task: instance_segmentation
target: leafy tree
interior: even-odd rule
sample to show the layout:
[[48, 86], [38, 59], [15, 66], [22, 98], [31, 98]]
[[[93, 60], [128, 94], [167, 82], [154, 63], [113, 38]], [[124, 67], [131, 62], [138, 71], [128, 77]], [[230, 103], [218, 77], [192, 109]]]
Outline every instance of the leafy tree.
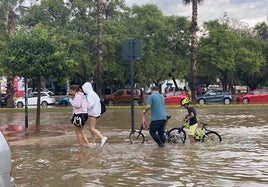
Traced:
[[[204, 24], [205, 31], [203, 36], [201, 37], [199, 45], [199, 58], [200, 62], [199, 71], [199, 76], [205, 76], [209, 80], [215, 80], [216, 77], [220, 78], [224, 89], [226, 89], [228, 84], [230, 89], [235, 84], [239, 83], [248, 85], [252, 89], [256, 88], [259, 84], [263, 83], [265, 79], [266, 69], [263, 53], [263, 46], [261, 41], [246, 27], [239, 27], [233, 28], [229, 21], [221, 23], [216, 20], [215, 21], [211, 21]], [[209, 71], [209, 74], [205, 73]]]
[[[0, 20], [1, 34], [5, 42], [7, 39], [8, 35], [13, 33], [15, 29], [16, 25], [16, 18], [19, 16], [15, 14], [15, 5], [16, 7], [17, 3], [21, 3], [24, 1], [22, 0], [4, 0], [0, 1]], [[8, 96], [7, 107], [14, 107], [13, 96], [14, 92], [14, 88], [13, 84], [14, 78], [13, 76], [8, 76], [7, 79], [7, 92]]]
[[[125, 11], [127, 10], [126, 6], [124, 5], [124, 1], [120, 0], [110, 1], [106, 1], [106, 3], [105, 4], [103, 0], [98, 0], [97, 3], [98, 12], [97, 17], [97, 21], [98, 25], [97, 27], [98, 31], [97, 46], [97, 66], [96, 70], [97, 86], [97, 91], [100, 96], [102, 96], [102, 90], [104, 81], [103, 78], [104, 78], [105, 60], [106, 60], [110, 62], [113, 59], [109, 58], [105, 58], [105, 51], [107, 54], [106, 56], [111, 56], [107, 52], [110, 48], [104, 46], [109, 44], [114, 45], [109, 42], [114, 41], [112, 37], [115, 32], [112, 31], [117, 31], [116, 35], [117, 35], [121, 32], [122, 33], [123, 32], [118, 29], [121, 28], [119, 24], [124, 16], [123, 16]], [[115, 35], [116, 39], [116, 45], [117, 43], [118, 39]], [[120, 27], [116, 28], [115, 25]], [[113, 46], [113, 48], [111, 48], [115, 51]]]
[[103, 37], [103, 16], [104, 8], [105, 4], [103, 0], [98, 0], [97, 3], [98, 15], [97, 13], [98, 31], [97, 48], [97, 71], [96, 69], [97, 77], [97, 91], [99, 95], [102, 95], [102, 86], [103, 80], [102, 82], [103, 74], [103, 40], [102, 35]]
[[251, 38], [247, 36], [241, 36], [239, 45], [241, 46], [237, 49], [236, 61], [237, 67], [236, 71], [239, 78], [241, 80], [248, 85], [251, 90], [256, 89], [259, 85], [264, 84], [264, 83], [267, 79], [267, 61], [265, 61], [265, 57], [263, 53], [264, 46], [262, 45], [262, 41], [258, 38], [255, 37]]
[[34, 27], [37, 24], [41, 24], [52, 33], [53, 37], [60, 41], [64, 45], [69, 56], [80, 64], [76, 68], [71, 71], [69, 75], [70, 83], [81, 84], [88, 78], [91, 73], [95, 71], [95, 64], [92, 62], [94, 58], [92, 57], [95, 52], [96, 44], [96, 21], [92, 18], [96, 15], [94, 11], [95, 11], [96, 7], [94, 8], [92, 13], [87, 11], [96, 5], [92, 2], [76, 1], [69, 1], [65, 3], [61, 0], [50, 1], [48, 0], [43, 0], [40, 4], [36, 4], [32, 6], [26, 11], [24, 12], [24, 16], [21, 20], [22, 24], [30, 28]]
[[266, 62], [261, 71], [263, 74], [263, 78], [264, 82], [263, 85], [267, 87], [268, 87], [268, 25], [264, 22], [257, 24], [254, 28], [255, 34], [256, 32], [256, 37], [260, 38], [260, 43], [262, 44], [263, 48], [263, 54], [265, 58]]
[[40, 132], [40, 91], [41, 83], [42, 79], [47, 79], [51, 77], [67, 77], [69, 73], [77, 64], [70, 60], [63, 47], [60, 42], [51, 37], [47, 29], [44, 29], [42, 25], [36, 25], [32, 30], [28, 31], [26, 29], [22, 29], [11, 37], [10, 41], [7, 45], [2, 57], [3, 59], [2, 63], [9, 75], [15, 76], [15, 75], [24, 77], [26, 79], [30, 78], [37, 80], [37, 88], [38, 94], [37, 107], [36, 130]]
[[[221, 24], [217, 21], [211, 21], [204, 24], [205, 31], [205, 35], [200, 39], [199, 48], [200, 53], [199, 58], [202, 63], [201, 63], [199, 68], [202, 70], [202, 74], [206, 76], [209, 75], [205, 72], [210, 71], [215, 81], [215, 77], [220, 78], [224, 90], [227, 90], [228, 80], [228, 76], [230, 76], [235, 70], [236, 65], [235, 61], [236, 51], [237, 42], [236, 37], [233, 33], [228, 30], [228, 25], [224, 24]], [[210, 69], [207, 68], [210, 67]]]
[[135, 69], [135, 75], [136, 81], [146, 83], [146, 85], [153, 83], [158, 86], [160, 86], [164, 80], [169, 79], [170, 77], [183, 77], [183, 73], [182, 68], [188, 53], [187, 52], [189, 37], [188, 27], [190, 24], [186, 19], [173, 16], [169, 17], [165, 17], [159, 9], [154, 5], [149, 4], [140, 7], [138, 6], [133, 6], [130, 18], [128, 21], [130, 38], [140, 39], [142, 40], [143, 54], [142, 61], [136, 62]]

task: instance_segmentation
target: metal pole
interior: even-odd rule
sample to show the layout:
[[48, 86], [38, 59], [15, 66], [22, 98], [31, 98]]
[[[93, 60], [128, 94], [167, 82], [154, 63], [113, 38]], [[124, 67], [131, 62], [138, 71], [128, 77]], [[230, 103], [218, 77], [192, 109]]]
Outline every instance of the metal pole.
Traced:
[[27, 78], [24, 78], [25, 84], [24, 88], [25, 87], [24, 93], [25, 97], [25, 127], [27, 130], [28, 126], [28, 83]]
[[133, 64], [134, 46], [135, 44], [133, 40], [131, 40], [130, 45], [130, 49], [131, 53], [130, 58], [130, 70], [131, 92], [131, 123], [132, 131], [134, 131], [134, 64]]

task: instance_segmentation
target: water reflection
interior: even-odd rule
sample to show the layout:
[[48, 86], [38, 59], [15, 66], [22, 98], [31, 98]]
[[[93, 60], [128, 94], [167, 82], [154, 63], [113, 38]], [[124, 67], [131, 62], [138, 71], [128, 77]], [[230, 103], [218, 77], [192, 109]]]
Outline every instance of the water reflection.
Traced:
[[[219, 131], [223, 138], [222, 144], [215, 145], [198, 143], [191, 146], [188, 142], [184, 145], [167, 144], [165, 148], [159, 148], [148, 135], [149, 141], [143, 145], [129, 145], [128, 136], [130, 129], [130, 110], [125, 108], [110, 110], [98, 121], [98, 128], [109, 137], [107, 144], [102, 148], [87, 149], [80, 153], [73, 129], [69, 122], [69, 110], [48, 112], [42, 114], [42, 129], [44, 133], [38, 136], [30, 136], [26, 139], [10, 142], [12, 150], [13, 172], [18, 187], [43, 186], [79, 186], [83, 187], [120, 186], [148, 186], [157, 187], [168, 186], [172, 187], [179, 186], [255, 186], [260, 187], [268, 185], [268, 147], [267, 143], [268, 133], [268, 106], [264, 107], [235, 108], [215, 107], [197, 107], [200, 121], [209, 122], [211, 129]], [[179, 108], [169, 108], [167, 112], [174, 116], [169, 120], [168, 128], [178, 125], [185, 113], [185, 109]], [[14, 125], [23, 122], [23, 114], [17, 112], [8, 117], [9, 122]], [[137, 109], [135, 117], [136, 125], [140, 122], [142, 109]], [[1, 123], [1, 129], [7, 125], [7, 120], [3, 119]], [[1, 113], [0, 118], [5, 118], [8, 114]], [[31, 117], [32, 125], [35, 117]], [[86, 134], [90, 135], [87, 129]]]

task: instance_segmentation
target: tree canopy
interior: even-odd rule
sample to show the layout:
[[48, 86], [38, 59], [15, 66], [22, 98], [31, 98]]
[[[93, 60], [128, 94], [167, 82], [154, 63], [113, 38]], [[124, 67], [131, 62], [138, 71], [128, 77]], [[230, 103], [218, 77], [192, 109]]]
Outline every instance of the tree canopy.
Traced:
[[[35, 76], [37, 71], [41, 74], [48, 74], [52, 78], [65, 77], [66, 71], [71, 82], [81, 83], [86, 80], [92, 80], [96, 79], [97, 57], [97, 7], [95, 1], [67, 1], [58, 0], [52, 1], [44, 0], [20, 10], [16, 29], [18, 30], [9, 40], [9, 35], [5, 26], [5, 16], [1, 16], [2, 31], [0, 35], [1, 69], [2, 75], [21, 74], [28, 77]], [[129, 63], [124, 61], [122, 57], [122, 45], [125, 40], [133, 38], [142, 40], [143, 54], [142, 61], [135, 61], [135, 82], [144, 87], [154, 84], [158, 85], [171, 78], [184, 79], [189, 82], [191, 52], [191, 21], [181, 16], [164, 16], [157, 6], [149, 4], [127, 8], [123, 0], [107, 1], [104, 7], [103, 20], [103, 33], [102, 37], [103, 43], [103, 91], [105, 88], [116, 89], [130, 86], [130, 78]], [[263, 23], [257, 24], [255, 28], [241, 27], [234, 28], [231, 22], [213, 20], [202, 25], [198, 31], [202, 34], [196, 39], [197, 56], [198, 62], [196, 68], [197, 82], [201, 84], [214, 84], [218, 77], [226, 87], [236, 84], [248, 85], [252, 89], [258, 86], [267, 86], [267, 28], [267, 24]], [[26, 52], [35, 52], [31, 58], [16, 51], [15, 41]], [[4, 62], [14, 60], [14, 55], [20, 63], [16, 67]], [[46, 48], [50, 48], [54, 55], [49, 55], [42, 52]], [[45, 66], [32, 65], [40, 62], [47, 64]], [[45, 36], [53, 43], [46, 43]], [[8, 45], [10, 49], [9, 54], [5, 49]], [[38, 45], [31, 51], [26, 49]], [[21, 67], [28, 67], [24, 72]], [[38, 30], [39, 34], [33, 35]], [[192, 1], [185, 1], [186, 4]], [[70, 67], [72, 71], [68, 72]], [[32, 64], [30, 67], [27, 63]]]

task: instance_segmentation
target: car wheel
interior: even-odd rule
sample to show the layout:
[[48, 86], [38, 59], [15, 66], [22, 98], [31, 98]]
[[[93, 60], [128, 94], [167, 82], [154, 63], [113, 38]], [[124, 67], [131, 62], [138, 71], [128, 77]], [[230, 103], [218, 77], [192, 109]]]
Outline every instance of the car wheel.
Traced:
[[134, 105], [139, 105], [139, 103], [140, 103], [138, 99], [134, 99]]
[[18, 108], [23, 108], [23, 106], [24, 106], [22, 102], [18, 102], [17, 105]]
[[109, 105], [113, 105], [114, 103], [114, 101], [112, 100], [108, 100], [107, 104]]
[[245, 104], [249, 104], [249, 99], [247, 98], [245, 98], [241, 101]]
[[204, 99], [200, 99], [198, 102], [199, 104], [204, 105], [205, 104], [205, 100]]
[[65, 107], [69, 106], [68, 105], [67, 101], [62, 101], [60, 104], [60, 106]]
[[45, 101], [44, 100], [41, 104], [42, 107], [44, 108], [48, 106], [48, 103]]
[[230, 105], [231, 101], [229, 98], [225, 98], [224, 100], [224, 104], [228, 105], [229, 103]]

